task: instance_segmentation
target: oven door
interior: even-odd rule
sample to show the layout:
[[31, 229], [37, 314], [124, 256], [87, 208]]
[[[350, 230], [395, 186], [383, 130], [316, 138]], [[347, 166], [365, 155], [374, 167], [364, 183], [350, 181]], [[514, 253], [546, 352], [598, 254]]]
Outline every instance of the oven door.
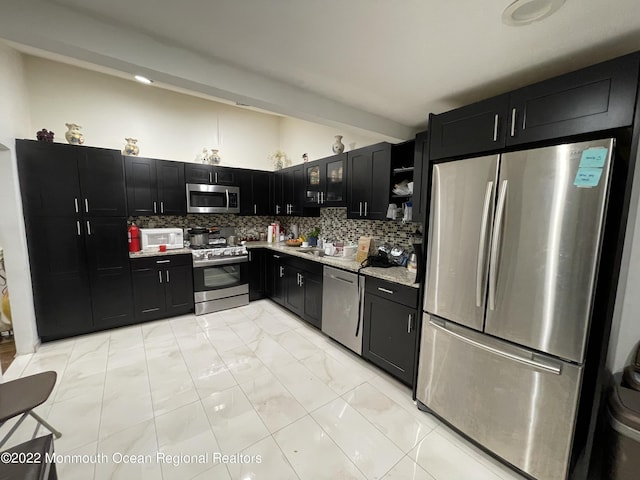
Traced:
[[187, 202], [187, 211], [190, 213], [239, 213], [239, 187], [215, 185], [193, 184], [186, 184]]
[[194, 298], [196, 303], [224, 298], [237, 295], [248, 294], [248, 257], [242, 257], [238, 258], [219, 259], [208, 262], [196, 263], [193, 268], [194, 282]]

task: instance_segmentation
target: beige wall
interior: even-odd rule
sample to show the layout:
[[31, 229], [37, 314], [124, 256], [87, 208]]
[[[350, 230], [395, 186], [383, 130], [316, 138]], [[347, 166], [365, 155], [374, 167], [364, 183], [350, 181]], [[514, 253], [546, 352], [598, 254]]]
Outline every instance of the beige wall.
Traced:
[[0, 245], [4, 250], [5, 262], [17, 351], [21, 354], [33, 352], [38, 341], [33, 304], [28, 257], [16, 167], [15, 146], [15, 138], [28, 135], [29, 128], [28, 113], [29, 108], [27, 91], [25, 87], [22, 57], [12, 49], [0, 43]]

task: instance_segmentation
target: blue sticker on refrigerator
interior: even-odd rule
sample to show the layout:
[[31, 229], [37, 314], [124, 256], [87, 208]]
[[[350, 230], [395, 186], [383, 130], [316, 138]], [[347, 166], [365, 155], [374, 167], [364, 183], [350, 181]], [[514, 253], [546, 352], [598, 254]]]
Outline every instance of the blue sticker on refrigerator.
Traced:
[[574, 186], [586, 188], [589, 188], [597, 186], [600, 180], [602, 174], [603, 168], [583, 167], [579, 167], [574, 181]]

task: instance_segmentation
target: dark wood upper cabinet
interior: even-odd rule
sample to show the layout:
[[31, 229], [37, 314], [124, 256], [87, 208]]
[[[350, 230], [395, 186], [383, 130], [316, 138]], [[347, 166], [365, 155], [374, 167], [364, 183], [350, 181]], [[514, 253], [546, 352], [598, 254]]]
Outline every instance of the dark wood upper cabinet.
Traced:
[[635, 53], [560, 76], [522, 88], [511, 93], [509, 106], [510, 126], [507, 136], [507, 145], [515, 145], [558, 138], [628, 126], [632, 125], [640, 62], [640, 54]]
[[236, 178], [240, 187], [240, 215], [269, 215], [273, 213], [273, 173], [265, 171], [237, 169]]
[[167, 215], [186, 215], [186, 195], [184, 171], [184, 163], [180, 162], [161, 160], [157, 160], [156, 164], [157, 186], [158, 200], [160, 204], [160, 213]]
[[347, 157], [347, 218], [376, 219], [385, 220], [389, 201], [392, 149], [392, 144], [384, 142], [348, 152]]
[[151, 215], [186, 215], [186, 193], [184, 175], [184, 163], [139, 157], [127, 156], [125, 160], [127, 187], [128, 211], [130, 216]]
[[119, 216], [126, 215], [126, 201], [124, 193], [124, 170], [122, 157], [118, 151], [69, 145], [44, 143], [28, 140], [16, 140], [18, 167], [24, 208], [35, 214], [44, 215], [68, 215]]
[[185, 163], [185, 175], [186, 183], [201, 184], [238, 185], [239, 182], [237, 178], [236, 169], [225, 167], [220, 167], [203, 164], [191, 163]]
[[508, 120], [507, 116], [509, 101], [509, 95], [502, 95], [437, 115], [431, 114], [429, 120], [429, 128], [431, 132], [430, 153], [430, 159], [435, 160], [460, 156], [472, 153], [479, 153], [504, 148]]
[[429, 132], [425, 131], [417, 134], [415, 139], [414, 152], [413, 190], [412, 205], [412, 221], [419, 222], [426, 224], [429, 200], [428, 196], [430, 181], [429, 148]]
[[337, 207], [346, 205], [346, 164], [347, 154], [345, 153], [303, 164], [304, 170], [304, 192], [303, 199], [305, 207]]
[[640, 53], [634, 53], [527, 86], [511, 92], [437, 115], [430, 115], [429, 125], [430, 135], [430, 161], [475, 155], [500, 150], [506, 147], [546, 141], [629, 126], [633, 123], [634, 108], [640, 67]]

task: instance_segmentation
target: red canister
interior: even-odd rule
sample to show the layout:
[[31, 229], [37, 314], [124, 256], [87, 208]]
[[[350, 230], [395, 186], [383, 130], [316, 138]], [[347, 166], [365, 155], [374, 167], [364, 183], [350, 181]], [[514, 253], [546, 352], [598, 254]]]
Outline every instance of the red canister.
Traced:
[[133, 222], [128, 229], [128, 234], [129, 252], [137, 252], [141, 250], [140, 243], [140, 231], [138, 227]]

